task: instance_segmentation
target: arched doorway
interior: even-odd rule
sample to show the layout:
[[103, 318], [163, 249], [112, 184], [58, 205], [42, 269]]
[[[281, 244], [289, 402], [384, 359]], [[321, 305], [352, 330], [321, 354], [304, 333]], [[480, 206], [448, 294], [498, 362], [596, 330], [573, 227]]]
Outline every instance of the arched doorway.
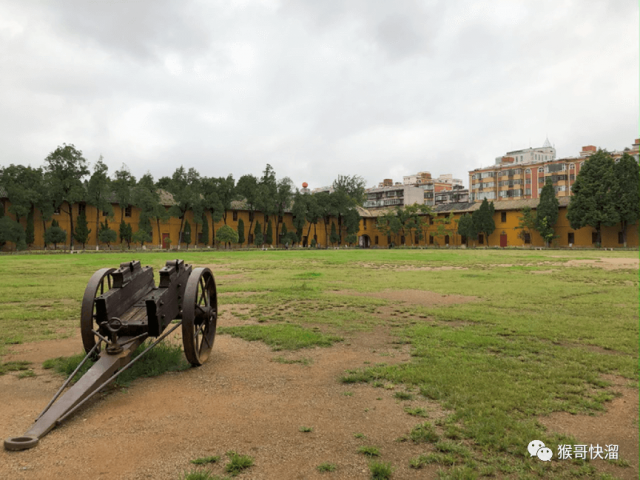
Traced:
[[362, 248], [370, 248], [371, 245], [371, 241], [369, 236], [367, 235], [363, 235], [359, 237], [359, 246]]

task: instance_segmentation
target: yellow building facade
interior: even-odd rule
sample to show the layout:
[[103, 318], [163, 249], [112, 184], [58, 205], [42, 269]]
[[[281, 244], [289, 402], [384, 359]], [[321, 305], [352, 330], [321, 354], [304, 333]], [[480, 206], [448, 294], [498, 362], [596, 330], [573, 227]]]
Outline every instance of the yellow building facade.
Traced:
[[[480, 203], [437, 205], [433, 217], [423, 217], [422, 238], [416, 242], [414, 232], [403, 231], [396, 235], [387, 235], [377, 228], [378, 220], [386, 211], [358, 208], [361, 218], [357, 244], [363, 247], [384, 248], [394, 245], [438, 247], [464, 245], [466, 240], [457, 233], [457, 224], [461, 216], [479, 208]], [[544, 246], [544, 240], [533, 230], [526, 239], [519, 227], [523, 207], [528, 206], [535, 207], [536, 200], [496, 202], [494, 220], [497, 229], [487, 238], [470, 239], [469, 245], [497, 247], [531, 247]], [[108, 221], [110, 228], [118, 233], [121, 219], [131, 225], [134, 233], [139, 229], [140, 211], [135, 207], [130, 207], [123, 212], [117, 204], [113, 205], [114, 214], [111, 218], [96, 210], [94, 206], [74, 204], [72, 208], [75, 228], [80, 210], [84, 209], [90, 231], [85, 249], [117, 249], [121, 247], [119, 235], [117, 241], [108, 246], [97, 242], [98, 223]], [[551, 246], [564, 247], [595, 247], [595, 229], [588, 227], [577, 230], [572, 230], [566, 217], [569, 198], [560, 199], [559, 218], [554, 228], [557, 235]], [[240, 220], [244, 223], [244, 243], [232, 247], [254, 247], [253, 238], [256, 221], [260, 223], [264, 232], [266, 221], [272, 221], [273, 245], [276, 245], [276, 217], [269, 218], [259, 212], [250, 213], [242, 202], [234, 202], [226, 216], [226, 224], [236, 231]], [[172, 217], [165, 221], [151, 221], [153, 240], [146, 246], [151, 248], [178, 249], [181, 219]], [[190, 210], [183, 219], [191, 224], [192, 240], [188, 246], [183, 242], [179, 249], [196, 248], [218, 245], [213, 234], [225, 224], [223, 220], [212, 223], [210, 213], [206, 213], [209, 224], [209, 238], [206, 244], [201, 237], [201, 225], [196, 225], [193, 220], [193, 214]], [[308, 246], [314, 238], [320, 247], [332, 246], [328, 240], [332, 222], [338, 227], [338, 219], [329, 217], [327, 224], [321, 218], [316, 225], [305, 224], [301, 245]], [[602, 228], [602, 248], [619, 248], [623, 246], [621, 236], [620, 225]], [[34, 214], [34, 241], [30, 249], [44, 249], [44, 226], [40, 212], [36, 210]], [[60, 210], [53, 217], [67, 233], [66, 246], [58, 244], [57, 248], [69, 248], [69, 237], [71, 230], [67, 204], [63, 204]], [[627, 233], [627, 247], [638, 248], [638, 224], [629, 227]], [[279, 226], [279, 236], [284, 222], [288, 231], [295, 231], [291, 213], [285, 213]], [[439, 221], [452, 215], [454, 221], [444, 226], [444, 233], [438, 230]], [[9, 242], [3, 247], [3, 251], [14, 251], [16, 246]], [[13, 217], [8, 211], [9, 202], [3, 199], [6, 215]], [[74, 240], [74, 249], [84, 248]], [[343, 231], [341, 243], [345, 243], [346, 235]], [[21, 218], [21, 224], [26, 227], [26, 218]], [[51, 224], [51, 220], [44, 223], [48, 229]]]

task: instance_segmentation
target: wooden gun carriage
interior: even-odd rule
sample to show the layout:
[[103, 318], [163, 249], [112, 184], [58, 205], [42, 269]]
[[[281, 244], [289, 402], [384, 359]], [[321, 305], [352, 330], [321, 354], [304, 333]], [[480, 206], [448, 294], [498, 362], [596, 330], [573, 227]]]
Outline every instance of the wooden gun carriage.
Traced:
[[[81, 335], [86, 356], [61, 387], [24, 436], [7, 438], [4, 442], [5, 450], [22, 450], [34, 447], [44, 435], [71, 415], [104, 387], [115, 379], [178, 327], [182, 327], [183, 346], [186, 358], [193, 366], [200, 366], [206, 361], [214, 344], [217, 321], [217, 296], [214, 276], [209, 268], [195, 268], [181, 260], [171, 260], [160, 271], [160, 282], [156, 287], [152, 267], [142, 267], [139, 261], [122, 263], [118, 269], [104, 267], [93, 274], [84, 292], [81, 310]], [[84, 375], [60, 397], [73, 378], [88, 359], [97, 361]], [[156, 339], [139, 355], [132, 359], [135, 351], [149, 336]]]

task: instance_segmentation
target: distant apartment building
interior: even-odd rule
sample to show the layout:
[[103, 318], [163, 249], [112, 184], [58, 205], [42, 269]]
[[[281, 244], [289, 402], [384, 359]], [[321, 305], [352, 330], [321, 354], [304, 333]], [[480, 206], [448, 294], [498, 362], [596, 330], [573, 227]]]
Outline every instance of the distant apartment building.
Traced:
[[441, 191], [435, 194], [435, 200], [434, 204], [437, 205], [449, 204], [458, 203], [469, 203], [469, 190], [464, 188], [462, 185], [454, 185], [453, 189], [449, 190]]
[[363, 205], [366, 208], [397, 207], [401, 207], [416, 204], [424, 204], [424, 191], [417, 187], [410, 185], [405, 185], [397, 183], [396, 185], [381, 186], [368, 189], [366, 193], [367, 198]]
[[[596, 146], [584, 146], [578, 157], [569, 157], [561, 159], [555, 159], [555, 149], [549, 145], [548, 139], [544, 146], [537, 149], [528, 149], [529, 156], [521, 155], [517, 152], [525, 152], [525, 150], [511, 152], [506, 156], [496, 159], [496, 165], [477, 169], [469, 172], [469, 201], [481, 201], [485, 198], [490, 201], [533, 199], [538, 199], [547, 179], [551, 180], [557, 197], [566, 197], [571, 195], [571, 189], [580, 170], [586, 159], [597, 151]], [[636, 140], [632, 147], [620, 152], [612, 152], [614, 159], [621, 157], [623, 153], [629, 153], [637, 159], [640, 141]], [[523, 158], [516, 162], [516, 157]]]
[[408, 175], [403, 177], [403, 184], [421, 188], [424, 192], [424, 204], [431, 205], [435, 205], [435, 197], [437, 193], [444, 191], [450, 191], [456, 186], [464, 187], [461, 179], [454, 179], [452, 174], [448, 174], [440, 175], [437, 179], [432, 178], [431, 172], [423, 171], [416, 174]]

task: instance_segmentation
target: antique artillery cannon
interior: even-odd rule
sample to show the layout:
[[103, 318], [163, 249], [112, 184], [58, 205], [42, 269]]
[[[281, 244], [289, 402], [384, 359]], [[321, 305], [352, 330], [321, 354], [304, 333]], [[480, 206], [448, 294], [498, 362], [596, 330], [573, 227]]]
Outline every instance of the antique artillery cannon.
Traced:
[[[34, 447], [44, 435], [61, 423], [177, 328], [181, 326], [184, 351], [187, 359], [194, 366], [202, 365], [207, 359], [215, 340], [217, 317], [217, 296], [214, 276], [208, 268], [195, 268], [181, 260], [171, 260], [161, 269], [159, 286], [155, 286], [152, 267], [142, 267], [139, 261], [122, 263], [118, 269], [106, 268], [98, 270], [91, 278], [84, 292], [81, 310], [81, 335], [86, 356], [61, 387], [24, 436], [7, 438], [4, 442], [5, 450], [22, 450]], [[80, 369], [89, 358], [97, 361], [63, 396], [59, 397]], [[132, 359], [134, 351], [149, 337], [157, 337], [140, 355]], [[178, 324], [172, 324], [173, 319], [179, 319]]]

